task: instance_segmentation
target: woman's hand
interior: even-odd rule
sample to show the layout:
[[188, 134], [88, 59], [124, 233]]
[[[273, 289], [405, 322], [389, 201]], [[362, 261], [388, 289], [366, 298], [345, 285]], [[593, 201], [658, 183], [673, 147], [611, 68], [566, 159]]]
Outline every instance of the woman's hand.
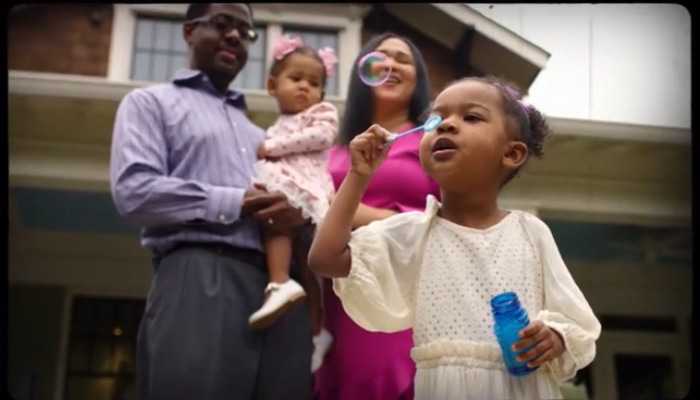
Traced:
[[351, 172], [366, 177], [371, 175], [379, 166], [386, 156], [386, 143], [391, 133], [377, 124], [373, 124], [364, 132], [358, 135], [350, 142], [349, 147], [351, 158]]
[[521, 339], [516, 342], [513, 346], [514, 352], [519, 352], [530, 347], [528, 351], [518, 355], [516, 359], [520, 362], [529, 361], [527, 365], [532, 368], [537, 367], [561, 355], [565, 351], [565, 346], [562, 337], [554, 330], [539, 320], [535, 320], [520, 332]]

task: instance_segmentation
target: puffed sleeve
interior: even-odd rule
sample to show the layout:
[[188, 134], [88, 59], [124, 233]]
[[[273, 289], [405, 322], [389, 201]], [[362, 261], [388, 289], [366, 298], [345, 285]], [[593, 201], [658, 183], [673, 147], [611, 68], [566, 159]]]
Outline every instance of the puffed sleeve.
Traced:
[[545, 364], [557, 381], [562, 382], [575, 376], [576, 371], [586, 366], [592, 362], [596, 353], [596, 341], [601, 333], [601, 325], [587, 301], [573, 279], [562, 258], [549, 227], [544, 222], [530, 215], [530, 226], [535, 238], [543, 265], [544, 287], [544, 307], [536, 317], [544, 323], [559, 333], [564, 340], [565, 350], [561, 356]]
[[371, 223], [354, 231], [349, 244], [351, 252], [351, 269], [347, 277], [333, 279], [333, 288], [348, 315], [359, 325], [369, 331], [393, 332], [411, 328], [413, 324], [414, 308], [414, 295], [413, 290], [416, 284], [426, 230], [422, 212], [407, 212]]

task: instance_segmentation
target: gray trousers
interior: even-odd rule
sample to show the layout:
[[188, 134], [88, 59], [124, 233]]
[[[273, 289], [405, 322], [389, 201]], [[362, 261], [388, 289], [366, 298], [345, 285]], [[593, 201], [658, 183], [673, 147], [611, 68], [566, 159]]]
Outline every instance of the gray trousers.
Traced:
[[310, 368], [312, 348], [309, 311], [305, 303], [292, 309], [268, 329], [258, 332], [250, 330], [247, 321], [250, 315], [261, 306], [268, 277], [263, 253], [220, 246], [185, 246], [177, 249], [160, 259], [154, 257], [154, 274], [143, 318], [139, 328], [137, 350], [137, 383], [142, 400], [200, 399], [205, 400], [253, 399], [260, 400], [285, 399], [310, 399], [312, 379]]

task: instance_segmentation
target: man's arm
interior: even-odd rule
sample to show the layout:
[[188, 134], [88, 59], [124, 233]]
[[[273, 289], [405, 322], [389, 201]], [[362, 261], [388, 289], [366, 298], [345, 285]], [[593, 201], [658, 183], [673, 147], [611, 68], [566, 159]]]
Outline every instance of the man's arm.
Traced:
[[146, 226], [173, 224], [201, 220], [219, 223], [232, 223], [240, 217], [246, 188], [238, 188], [217, 186], [202, 182], [177, 178], [168, 175], [167, 161], [168, 157], [166, 140], [164, 136], [161, 109], [150, 93], [137, 89], [126, 96], [120, 104], [116, 117], [111, 151], [110, 168], [110, 182], [113, 198], [118, 212], [128, 220]]

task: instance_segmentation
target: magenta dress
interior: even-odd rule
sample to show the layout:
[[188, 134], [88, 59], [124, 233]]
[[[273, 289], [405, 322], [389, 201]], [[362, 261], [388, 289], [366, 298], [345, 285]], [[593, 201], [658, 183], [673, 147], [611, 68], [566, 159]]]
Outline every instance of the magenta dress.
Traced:
[[[390, 333], [368, 332], [353, 322], [345, 312], [337, 296], [333, 293], [330, 280], [324, 280], [325, 327], [332, 334], [334, 341], [315, 377], [315, 393], [318, 400], [380, 400], [413, 399], [413, 384], [415, 372], [415, 365], [409, 354], [413, 345], [412, 330]], [[390, 209], [401, 212], [424, 209], [427, 194], [432, 194], [439, 198], [439, 186], [421, 169], [418, 152], [421, 132], [400, 139], [392, 145], [386, 159], [372, 177], [362, 201], [367, 206]], [[328, 167], [337, 191], [350, 166], [350, 158], [346, 147], [335, 146], [329, 152]], [[411, 128], [412, 124], [407, 124], [396, 131], [400, 132]]]

